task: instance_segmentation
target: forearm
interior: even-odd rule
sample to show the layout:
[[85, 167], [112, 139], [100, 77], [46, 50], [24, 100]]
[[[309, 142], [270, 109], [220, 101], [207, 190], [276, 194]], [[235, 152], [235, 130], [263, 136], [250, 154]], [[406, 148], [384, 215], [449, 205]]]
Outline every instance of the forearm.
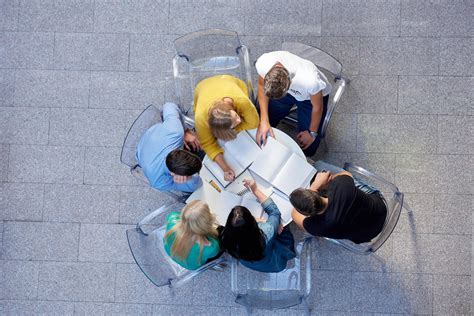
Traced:
[[320, 105], [316, 105], [316, 106], [313, 104], [311, 115], [311, 121], [309, 126], [309, 130], [313, 132], [317, 132], [322, 118], [323, 108], [322, 104]]
[[258, 94], [257, 94], [260, 112], [260, 120], [268, 122], [269, 120], [268, 109], [269, 99], [265, 94], [263, 88], [263, 80], [260, 76], [259, 79], [258, 90]]
[[258, 188], [257, 188], [253, 193], [257, 199], [259, 203], [262, 203], [266, 201], [268, 197]]
[[305, 218], [305, 216], [301, 214], [297, 211], [294, 209], [292, 209], [292, 211], [291, 215], [294, 222], [299, 228], [305, 231], [304, 227], [303, 222]]
[[196, 174], [188, 181], [184, 183], [173, 183], [171, 190], [174, 190], [186, 192], [193, 192], [202, 185], [202, 181], [199, 175]]
[[214, 160], [224, 172], [230, 169], [229, 165], [227, 163], [224, 158], [224, 155], [221, 153], [217, 155]]
[[309, 126], [309, 130], [314, 132], [318, 131], [319, 126], [321, 122], [323, 111], [323, 100], [322, 93], [320, 92], [315, 95], [312, 95], [311, 98], [312, 109], [311, 116], [311, 121]]

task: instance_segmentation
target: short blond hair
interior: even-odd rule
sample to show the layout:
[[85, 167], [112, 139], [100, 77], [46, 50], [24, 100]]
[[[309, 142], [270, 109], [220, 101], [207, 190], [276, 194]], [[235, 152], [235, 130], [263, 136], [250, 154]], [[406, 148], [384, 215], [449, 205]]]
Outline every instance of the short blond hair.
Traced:
[[209, 111], [208, 118], [208, 123], [212, 133], [215, 138], [227, 141], [235, 139], [238, 133], [232, 128], [232, 121], [231, 110], [235, 111], [235, 107], [224, 101], [224, 97], [214, 102]]
[[291, 82], [290, 74], [286, 68], [282, 67], [277, 67], [273, 66], [264, 77], [264, 92], [267, 97], [271, 99], [279, 99], [285, 96], [290, 86]]
[[[191, 249], [195, 243], [196, 237], [200, 237], [206, 239], [210, 237], [216, 238], [218, 237], [216, 217], [210, 210], [208, 204], [198, 199], [187, 204], [181, 211], [180, 221], [171, 229], [165, 234], [164, 239], [166, 240], [173, 234], [175, 234], [175, 238], [170, 250], [171, 255], [183, 259], [187, 258]], [[198, 260], [201, 258], [203, 251], [204, 245], [200, 244], [200, 252]]]

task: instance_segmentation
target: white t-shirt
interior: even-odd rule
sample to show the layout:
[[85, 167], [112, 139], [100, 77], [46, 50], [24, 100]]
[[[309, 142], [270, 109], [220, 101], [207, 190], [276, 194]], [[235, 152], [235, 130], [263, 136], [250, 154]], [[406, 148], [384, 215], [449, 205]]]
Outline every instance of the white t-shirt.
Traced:
[[263, 78], [274, 65], [278, 62], [282, 64], [289, 72], [292, 77], [291, 84], [289, 88], [288, 93], [293, 96], [296, 100], [301, 101], [309, 100], [312, 95], [316, 94], [320, 91], [322, 91], [324, 96], [328, 95], [331, 91], [331, 87], [325, 75], [310, 61], [286, 51], [276, 51], [262, 54], [256, 62], [255, 66], [258, 74]]

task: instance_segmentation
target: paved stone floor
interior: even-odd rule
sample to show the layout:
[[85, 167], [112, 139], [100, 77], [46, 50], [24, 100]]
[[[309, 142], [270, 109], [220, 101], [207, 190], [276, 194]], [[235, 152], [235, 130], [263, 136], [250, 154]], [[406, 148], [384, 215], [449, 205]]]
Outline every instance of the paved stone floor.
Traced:
[[[203, 28], [216, 27], [237, 31], [251, 50], [252, 61], [263, 52], [278, 49], [284, 40], [298, 41], [320, 47], [341, 59], [352, 82], [331, 124], [328, 151], [316, 155], [334, 163], [350, 161], [377, 172], [398, 184], [414, 210], [414, 222], [410, 224], [405, 213], [388, 243], [379, 251], [389, 267], [385, 272], [373, 258], [356, 256], [325, 242], [315, 249], [312, 290], [309, 301], [316, 315], [377, 314], [407, 313], [449, 315], [472, 314], [472, 301], [473, 117], [473, 2], [466, 0], [303, 0], [299, 1], [219, 0], [94, 0], [0, 0], [0, 215], [1, 257], [0, 314], [102, 314], [213, 315], [242, 314], [243, 310], [231, 300], [229, 272], [208, 272], [171, 297], [167, 289], [156, 289], [140, 272], [128, 250], [125, 233], [142, 215], [157, 207], [166, 200], [164, 196], [136, 183], [119, 161], [120, 147], [128, 127], [142, 108], [151, 103], [160, 104], [171, 95], [171, 77], [172, 40], [182, 34]], [[270, 314], [292, 315], [302, 313], [297, 308]]]

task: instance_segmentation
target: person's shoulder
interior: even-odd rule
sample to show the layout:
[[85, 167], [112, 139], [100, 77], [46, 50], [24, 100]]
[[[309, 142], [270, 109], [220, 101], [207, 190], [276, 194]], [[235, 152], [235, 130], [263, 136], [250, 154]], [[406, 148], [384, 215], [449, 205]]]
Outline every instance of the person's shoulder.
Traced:
[[349, 175], [345, 174], [342, 174], [337, 176], [331, 181], [337, 183], [342, 183], [346, 184], [351, 183], [353, 184], [354, 182], [353, 178]]
[[303, 225], [304, 229], [310, 233], [310, 234], [315, 235], [321, 234], [322, 227], [324, 223], [324, 222], [321, 217], [322, 216], [307, 216], [303, 221]]
[[176, 224], [180, 219], [180, 212], [170, 212], [166, 218], [166, 222], [169, 224], [170, 223]]

